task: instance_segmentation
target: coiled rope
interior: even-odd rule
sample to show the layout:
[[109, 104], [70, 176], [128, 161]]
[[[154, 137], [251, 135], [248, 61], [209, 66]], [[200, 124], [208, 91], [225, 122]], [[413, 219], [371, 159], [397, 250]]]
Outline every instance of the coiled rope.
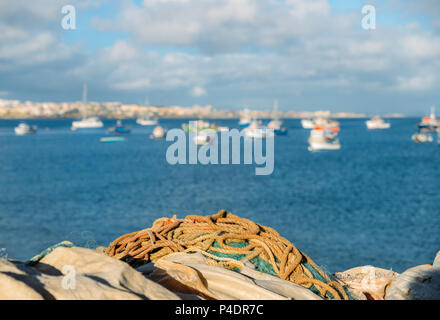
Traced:
[[253, 263], [257, 270], [275, 275], [282, 279], [288, 280], [311, 290], [323, 297], [329, 299], [349, 299], [344, 289], [338, 282], [334, 281], [314, 263], [311, 259], [273, 229], [221, 210], [215, 215], [203, 217], [204, 216], [189, 215], [184, 219], [170, 218], [162, 218], [155, 221], [152, 227], [141, 231], [124, 235], [112, 242], [105, 251], [106, 254], [126, 262], [135, 267], [157, 260], [175, 252], [201, 252], [208, 257], [208, 263], [230, 269], [241, 269], [245, 260]]

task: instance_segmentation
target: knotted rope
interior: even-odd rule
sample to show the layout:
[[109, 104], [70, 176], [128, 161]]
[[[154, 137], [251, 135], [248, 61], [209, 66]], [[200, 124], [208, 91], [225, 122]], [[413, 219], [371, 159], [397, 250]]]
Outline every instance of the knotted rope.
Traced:
[[312, 290], [323, 297], [331, 299], [349, 299], [344, 289], [338, 282], [334, 281], [324, 272], [305, 254], [271, 228], [257, 224], [250, 220], [241, 218], [223, 210], [214, 215], [205, 217], [193, 215], [189, 215], [184, 219], [170, 218], [163, 218], [156, 220], [151, 228], [124, 235], [112, 242], [106, 250], [106, 254], [126, 262], [135, 267], [157, 260], [175, 252], [201, 252], [209, 258], [207, 263], [221, 266], [229, 269], [242, 268], [245, 261], [250, 261], [261, 271], [272, 274]]

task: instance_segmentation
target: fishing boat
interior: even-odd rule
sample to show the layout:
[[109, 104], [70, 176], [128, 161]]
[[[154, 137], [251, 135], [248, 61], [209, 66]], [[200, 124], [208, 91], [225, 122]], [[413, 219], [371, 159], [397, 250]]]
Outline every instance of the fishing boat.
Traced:
[[283, 121], [279, 119], [278, 106], [278, 101], [275, 101], [274, 106], [273, 116], [271, 121], [268, 123], [267, 127], [268, 129], [272, 129], [274, 130], [274, 134], [279, 136], [283, 135], [287, 135], [288, 130], [284, 127], [282, 127]]
[[328, 128], [316, 126], [311, 132], [308, 141], [309, 145], [308, 149], [309, 151], [330, 150], [339, 150], [341, 147], [337, 136], [339, 132], [339, 128]]
[[24, 122], [20, 122], [18, 126], [14, 128], [15, 134], [18, 135], [36, 134], [38, 128], [36, 125], [30, 126]]
[[[102, 128], [103, 124], [101, 120], [97, 117], [93, 116], [89, 116], [85, 115], [81, 120], [75, 121], [72, 122], [71, 130], [83, 129], [98, 128]], [[86, 110], [88, 105], [87, 100], [87, 87], [88, 86], [84, 85], [83, 94], [83, 105]]]
[[385, 129], [389, 129], [391, 125], [390, 123], [386, 123], [383, 119], [377, 116], [376, 116], [371, 119], [367, 121], [366, 120], [366, 125], [369, 130]]
[[419, 129], [422, 129], [430, 131], [435, 131], [439, 126], [439, 120], [436, 119], [435, 110], [434, 106], [433, 108], [432, 106], [430, 116], [428, 117], [423, 117], [421, 121], [418, 125]]
[[131, 127], [129, 126], [125, 126], [123, 125], [121, 120], [117, 120], [117, 121], [115, 126], [108, 129], [108, 132], [112, 133], [116, 135], [121, 135], [130, 134], [131, 132]]
[[113, 136], [115, 137], [102, 137], [100, 140], [101, 142], [106, 143], [114, 143], [121, 142], [125, 141], [125, 138], [121, 137], [117, 137]]
[[153, 131], [152, 136], [153, 138], [160, 139], [164, 138], [165, 134], [166, 134], [166, 130], [164, 129], [160, 126], [156, 126]]
[[244, 109], [240, 114], [240, 118], [239, 123], [240, 128], [246, 128], [251, 124], [252, 120], [250, 115], [250, 111], [248, 109]]
[[417, 143], [425, 143], [432, 142], [433, 140], [433, 138], [431, 134], [424, 132], [420, 132], [412, 135], [412, 140]]

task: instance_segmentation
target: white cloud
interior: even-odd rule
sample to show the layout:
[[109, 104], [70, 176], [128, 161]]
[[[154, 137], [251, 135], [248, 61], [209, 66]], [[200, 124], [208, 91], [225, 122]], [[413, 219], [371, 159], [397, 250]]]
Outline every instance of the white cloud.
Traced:
[[[28, 8], [23, 7], [27, 2], [16, 2], [0, 14], [0, 28], [0, 74], [4, 80], [11, 76], [18, 78], [16, 88], [35, 86], [40, 71], [52, 70], [53, 83], [60, 84], [73, 79], [79, 82], [93, 80], [103, 93], [131, 97], [137, 94], [153, 97], [155, 92], [160, 92], [163, 99], [173, 99], [174, 104], [185, 98], [192, 99], [209, 94], [209, 98], [220, 104], [226, 101], [241, 101], [247, 97], [266, 95], [271, 102], [274, 92], [286, 99], [314, 99], [322, 96], [322, 100], [330, 100], [340, 92], [363, 92], [403, 96], [412, 92], [436, 92], [440, 87], [437, 75], [440, 68], [440, 36], [435, 29], [429, 30], [417, 23], [409, 23], [402, 25], [381, 25], [379, 30], [368, 32], [360, 28], [360, 13], [333, 14], [327, 0], [266, 0], [145, 0], [140, 7], [129, 1], [122, 2], [120, 12], [113, 21], [95, 17], [92, 24], [102, 32], [123, 31], [124, 37], [105, 47], [88, 52], [81, 51], [77, 44], [68, 45], [64, 43], [58, 21], [60, 4], [65, 1], [52, 2], [43, 0], [43, 9], [32, 3]], [[92, 2], [84, 0], [82, 6], [92, 6]], [[24, 11], [26, 18], [24, 22], [19, 19]], [[15, 68], [22, 68], [25, 72], [14, 72]], [[14, 88], [5, 87], [12, 95]], [[353, 93], [353, 101], [361, 100]], [[29, 23], [37, 27], [29, 29]]]
[[199, 97], [203, 96], [207, 94], [207, 92], [204, 88], [199, 86], [195, 86], [191, 91], [191, 95], [195, 97]]
[[313, 15], [324, 16], [328, 16], [330, 13], [330, 6], [328, 0], [286, 0], [286, 4], [291, 7], [290, 12], [294, 17], [300, 19], [304, 19], [308, 16]]
[[408, 77], [400, 77], [402, 76], [397, 77], [397, 84], [396, 89], [400, 91], [427, 91], [431, 90], [436, 80], [435, 76], [431, 74], [426, 74], [422, 75]]
[[403, 47], [404, 53], [415, 58], [423, 58], [440, 56], [440, 38], [426, 35], [422, 36], [417, 34], [413, 34], [408, 36], [403, 39]]
[[111, 86], [112, 88], [124, 90], [129, 90], [146, 89], [150, 87], [151, 83], [150, 79], [137, 79], [139, 80], [129, 81], [130, 82], [125, 81], [119, 82], [112, 85]]

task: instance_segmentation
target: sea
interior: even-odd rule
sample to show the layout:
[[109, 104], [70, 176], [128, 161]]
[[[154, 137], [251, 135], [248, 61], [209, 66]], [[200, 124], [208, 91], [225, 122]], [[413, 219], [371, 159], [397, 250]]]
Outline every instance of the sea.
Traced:
[[[121, 235], [150, 227], [156, 219], [176, 215], [180, 218], [190, 214], [209, 215], [224, 209], [235, 214], [273, 228], [330, 273], [341, 271], [358, 266], [370, 265], [401, 272], [412, 266], [431, 263], [440, 248], [440, 148], [436, 142], [416, 144], [410, 138], [416, 130], [417, 118], [390, 119], [392, 129], [372, 131], [366, 130], [365, 119], [342, 119], [339, 137], [342, 148], [338, 151], [309, 152], [307, 141], [310, 132], [302, 128], [299, 119], [284, 120], [289, 135], [274, 137], [274, 172], [270, 175], [255, 175], [256, 164], [183, 165], [167, 163], [166, 152], [173, 142], [149, 138], [154, 127], [140, 127], [133, 118], [122, 122], [133, 127], [132, 133], [122, 143], [101, 143], [100, 138], [106, 136], [106, 129], [70, 130], [71, 120], [26, 120], [27, 124], [39, 126], [38, 133], [26, 136], [15, 136], [14, 129], [19, 120], [0, 120], [0, 256], [25, 261], [48, 247], [64, 240], [72, 241], [76, 245], [91, 248], [106, 246]], [[187, 120], [159, 120], [166, 129], [180, 128]], [[217, 119], [219, 125], [238, 128], [238, 121]], [[111, 127], [116, 120], [104, 120], [105, 127]]]

